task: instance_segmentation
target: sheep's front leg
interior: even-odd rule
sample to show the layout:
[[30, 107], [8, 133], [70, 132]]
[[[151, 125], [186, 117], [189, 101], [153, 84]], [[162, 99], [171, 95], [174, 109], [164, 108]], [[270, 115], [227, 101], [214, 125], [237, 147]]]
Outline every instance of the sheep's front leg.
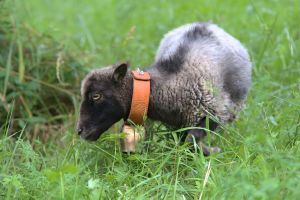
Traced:
[[[186, 141], [190, 143], [190, 144], [194, 144], [194, 142], [199, 145], [202, 149], [204, 155], [207, 156], [208, 156], [214, 153], [218, 153], [222, 151], [221, 150], [219, 147], [213, 147], [209, 146], [202, 142], [206, 136], [207, 135], [205, 130], [201, 129], [191, 129], [193, 130], [189, 130], [187, 133]], [[208, 129], [212, 131], [214, 131], [218, 126], [219, 125], [215, 122], [211, 120], [209, 120], [209, 125]], [[207, 119], [203, 119], [200, 123], [200, 127], [202, 128], [206, 128], [205, 124], [206, 120]]]

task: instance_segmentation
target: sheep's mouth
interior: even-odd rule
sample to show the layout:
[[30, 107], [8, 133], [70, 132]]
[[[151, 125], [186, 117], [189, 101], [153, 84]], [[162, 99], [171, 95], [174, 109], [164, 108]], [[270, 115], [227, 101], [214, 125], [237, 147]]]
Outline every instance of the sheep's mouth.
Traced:
[[79, 136], [83, 139], [89, 141], [95, 141], [99, 138], [101, 134], [98, 132], [96, 133], [83, 133]]
[[106, 127], [100, 127], [96, 128], [96, 127], [89, 129], [84, 130], [80, 135], [81, 138], [88, 141], [95, 141], [100, 138], [100, 137], [105, 131], [109, 129], [109, 126], [104, 126]]
[[106, 121], [101, 121], [96, 124], [94, 123], [91, 124], [83, 123], [80, 124], [86, 124], [86, 126], [81, 126], [83, 130], [79, 133], [80, 137], [85, 140], [90, 141], [95, 141], [100, 138], [101, 135], [111, 127], [114, 123], [113, 121], [109, 121], [105, 120]]

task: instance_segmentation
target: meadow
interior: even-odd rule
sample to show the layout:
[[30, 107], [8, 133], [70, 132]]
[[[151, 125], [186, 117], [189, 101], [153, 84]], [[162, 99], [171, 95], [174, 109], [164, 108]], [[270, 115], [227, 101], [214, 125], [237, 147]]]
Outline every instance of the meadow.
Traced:
[[[155, 0], [150, 1], [100, 0], [77, 1], [43, 0], [1, 0], [0, 5], [0, 199], [257, 199], [300, 199], [300, 40], [300, 0], [267, 0], [263, 1], [253, 0], [229, 1], [206, 0], [173, 1]], [[141, 142], [138, 154], [123, 155], [119, 147], [119, 139], [123, 135], [118, 133], [119, 124], [115, 125], [96, 142], [87, 142], [80, 139], [75, 131], [80, 101], [80, 83], [85, 74], [91, 69], [105, 66], [124, 60], [129, 60], [132, 68], [145, 67], [152, 63], [160, 40], [166, 32], [180, 25], [196, 21], [212, 21], [240, 40], [249, 51], [253, 65], [253, 83], [244, 109], [236, 121], [222, 126], [212, 143], [222, 148], [223, 152], [205, 158], [200, 152], [191, 152], [186, 146], [179, 143], [176, 135], [158, 122], [151, 128], [155, 138], [148, 142]]]

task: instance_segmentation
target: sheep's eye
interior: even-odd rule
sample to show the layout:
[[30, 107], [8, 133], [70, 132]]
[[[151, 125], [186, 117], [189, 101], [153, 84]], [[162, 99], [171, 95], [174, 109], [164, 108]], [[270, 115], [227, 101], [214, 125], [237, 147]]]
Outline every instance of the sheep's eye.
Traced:
[[93, 101], [97, 101], [101, 99], [101, 95], [99, 93], [96, 93], [92, 94], [92, 97]]

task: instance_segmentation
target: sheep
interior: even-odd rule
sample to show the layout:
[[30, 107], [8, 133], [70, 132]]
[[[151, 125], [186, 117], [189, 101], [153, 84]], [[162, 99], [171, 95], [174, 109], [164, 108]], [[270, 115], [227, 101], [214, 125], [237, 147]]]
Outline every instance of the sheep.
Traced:
[[[187, 131], [186, 141], [200, 143], [207, 133], [201, 128], [208, 128], [213, 131], [222, 123], [232, 122], [237, 116], [243, 107], [248, 91], [251, 85], [251, 62], [247, 51], [240, 42], [213, 23], [204, 23], [196, 22], [178, 27], [166, 34], [161, 41], [155, 57], [155, 62], [145, 70], [151, 74], [151, 92], [147, 117], [153, 120], [158, 120], [172, 128], [193, 127], [200, 127]], [[127, 120], [130, 110], [133, 87], [133, 79], [127, 63], [120, 63], [107, 67], [93, 70], [82, 80], [81, 94], [82, 98], [78, 128], [78, 135], [87, 140], [97, 140], [101, 134], [121, 119]], [[203, 153], [209, 155], [211, 151], [219, 151], [219, 149], [209, 149], [206, 145], [202, 145]], [[209, 121], [209, 127], [206, 127], [207, 121]]]

